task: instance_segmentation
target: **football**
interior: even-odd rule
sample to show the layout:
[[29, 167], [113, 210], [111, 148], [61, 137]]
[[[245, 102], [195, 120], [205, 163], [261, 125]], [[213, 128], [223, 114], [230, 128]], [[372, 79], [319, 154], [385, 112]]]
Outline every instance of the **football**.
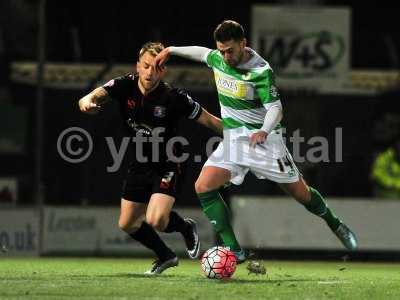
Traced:
[[234, 253], [227, 248], [220, 246], [215, 246], [204, 253], [201, 260], [201, 267], [204, 274], [207, 278], [214, 279], [227, 279], [231, 277], [234, 273], [236, 269], [236, 257]]

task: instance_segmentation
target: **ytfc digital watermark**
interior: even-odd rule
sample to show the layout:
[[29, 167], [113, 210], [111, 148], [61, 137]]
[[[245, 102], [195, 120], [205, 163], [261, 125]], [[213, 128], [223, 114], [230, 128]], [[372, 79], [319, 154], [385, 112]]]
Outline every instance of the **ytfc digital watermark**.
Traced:
[[[224, 137], [212, 137], [208, 139], [204, 146], [207, 157], [212, 156], [213, 162], [234, 160], [239, 163], [249, 157], [262, 164], [266, 157], [279, 157], [287, 154], [282, 151], [287, 151], [286, 144], [292, 151], [292, 157], [295, 163], [308, 162], [312, 163], [327, 162], [343, 162], [343, 135], [342, 128], [338, 127], [334, 129], [333, 139], [322, 136], [303, 137], [300, 128], [292, 132], [291, 136], [287, 137], [285, 128], [275, 130], [267, 136], [267, 141], [252, 148], [249, 143], [249, 131], [244, 128], [238, 128], [233, 131], [225, 130]], [[153, 129], [150, 133], [138, 131], [135, 136], [124, 137], [118, 142], [112, 137], [105, 137], [106, 147], [105, 151], [109, 151], [112, 159], [112, 164], [106, 167], [108, 172], [118, 172], [131, 142], [134, 150], [135, 160], [140, 163], [159, 162], [166, 158], [170, 161], [180, 163], [186, 161], [190, 158], [190, 154], [184, 151], [176, 152], [176, 147], [183, 148], [191, 143], [184, 136], [176, 136], [167, 139], [163, 136], [165, 129], [161, 127]], [[57, 150], [62, 159], [70, 163], [80, 163], [89, 158], [93, 151], [94, 145], [92, 137], [85, 129], [78, 127], [69, 127], [61, 132], [57, 141]], [[194, 155], [193, 160], [197, 162], [202, 162], [204, 158], [200, 155]], [[223, 151], [213, 152], [221, 142]]]

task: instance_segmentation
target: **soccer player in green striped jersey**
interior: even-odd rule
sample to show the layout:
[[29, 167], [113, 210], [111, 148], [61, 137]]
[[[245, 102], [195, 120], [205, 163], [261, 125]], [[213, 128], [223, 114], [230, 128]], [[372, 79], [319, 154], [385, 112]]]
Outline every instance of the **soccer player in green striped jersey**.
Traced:
[[246, 174], [249, 170], [261, 179], [267, 179], [277, 183], [287, 193], [303, 205], [309, 211], [325, 220], [327, 224], [348, 250], [355, 250], [357, 246], [357, 240], [353, 232], [332, 212], [319, 192], [307, 184], [298, 170], [283, 141], [280, 122], [282, 118], [282, 106], [274, 78], [274, 74], [269, 64], [251, 48], [247, 47], [243, 27], [235, 21], [227, 20], [217, 26], [214, 32], [214, 37], [217, 49], [213, 50], [199, 46], [179, 47], [169, 47], [163, 50], [155, 59], [156, 68], [162, 68], [171, 54], [205, 63], [213, 70], [221, 109], [221, 114], [224, 130], [224, 139], [206, 162], [195, 185], [196, 192], [200, 200], [203, 210], [226, 246], [230, 247], [236, 254], [239, 262], [246, 260], [245, 251], [241, 248], [233, 232], [227, 207], [217, 190], [229, 181], [235, 184], [241, 184]]

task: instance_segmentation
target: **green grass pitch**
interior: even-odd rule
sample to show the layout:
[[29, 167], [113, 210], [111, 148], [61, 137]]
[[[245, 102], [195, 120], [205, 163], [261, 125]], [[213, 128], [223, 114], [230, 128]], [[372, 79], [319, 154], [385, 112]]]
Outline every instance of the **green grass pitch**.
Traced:
[[0, 260], [0, 299], [169, 299], [299, 299], [400, 299], [400, 264], [388, 263], [318, 262], [294, 262], [264, 261], [268, 275], [248, 275], [245, 264], [239, 266], [232, 279], [228, 281], [209, 280], [201, 274], [199, 262], [182, 259], [178, 267], [167, 270], [164, 274], [154, 277], [144, 276], [143, 272], [152, 264], [150, 259], [72, 258], [11, 258], [2, 256]]

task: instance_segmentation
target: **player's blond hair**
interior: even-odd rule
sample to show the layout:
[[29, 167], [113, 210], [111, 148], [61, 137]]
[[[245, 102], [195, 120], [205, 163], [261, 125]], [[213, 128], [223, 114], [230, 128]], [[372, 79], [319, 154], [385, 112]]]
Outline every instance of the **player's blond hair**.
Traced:
[[165, 48], [163, 44], [159, 42], [146, 42], [142, 47], [139, 53], [139, 59], [147, 52], [153, 56], [156, 56]]

